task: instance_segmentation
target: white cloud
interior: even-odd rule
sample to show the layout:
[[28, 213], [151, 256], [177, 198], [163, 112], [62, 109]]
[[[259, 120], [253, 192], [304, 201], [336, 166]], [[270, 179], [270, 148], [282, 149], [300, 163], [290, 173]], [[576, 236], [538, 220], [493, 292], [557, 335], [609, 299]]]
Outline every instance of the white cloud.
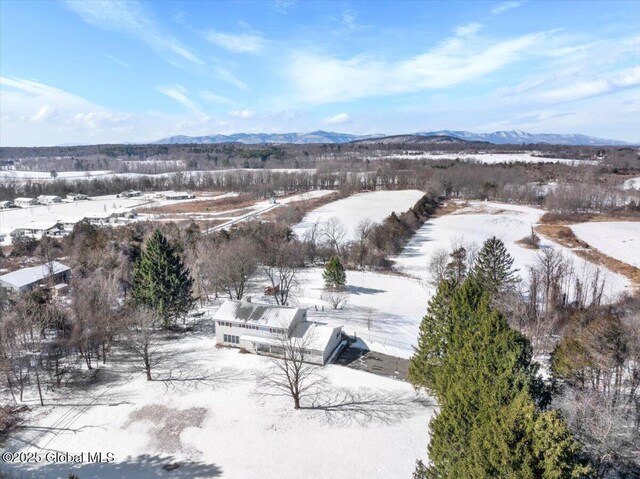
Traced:
[[125, 68], [130, 69], [132, 68], [130, 64], [114, 56], [109, 54], [105, 54], [104, 56], [113, 62]]
[[76, 13], [86, 22], [106, 30], [117, 31], [137, 38], [155, 50], [176, 55], [193, 64], [204, 65], [203, 61], [194, 53], [177, 39], [163, 31], [152, 19], [142, 7], [139, 2], [133, 1], [105, 0], [94, 0], [90, 1], [80, 0], [66, 0], [65, 3], [69, 9]]
[[[489, 41], [458, 35], [449, 38], [425, 53], [401, 60], [384, 60], [373, 56], [361, 55], [343, 59], [311, 53], [299, 52], [293, 55], [288, 73], [294, 84], [298, 101], [318, 104], [322, 103], [346, 101], [361, 98], [444, 88], [474, 81], [524, 57], [530, 49], [550, 36], [550, 32], [540, 32], [500, 41]], [[467, 34], [478, 29], [466, 26], [461, 32]]]
[[470, 23], [458, 26], [455, 30], [456, 35], [462, 37], [471, 36], [475, 34], [483, 28], [483, 24], [475, 22]]
[[214, 93], [210, 91], [205, 90], [199, 92], [200, 96], [205, 100], [211, 103], [217, 103], [221, 104], [232, 105], [236, 103], [228, 98]]
[[157, 87], [156, 90], [174, 100], [192, 112], [197, 114], [201, 114], [200, 107], [187, 97], [187, 90], [183, 87], [179, 85], [172, 85], [174, 86]]
[[499, 14], [518, 7], [527, 2], [524, 0], [515, 0], [513, 1], [506, 1], [499, 4], [494, 7], [491, 11], [492, 14]]
[[244, 109], [240, 110], [233, 110], [229, 111], [229, 115], [239, 118], [245, 119], [249, 119], [254, 117], [255, 116], [255, 112], [251, 110], [247, 109]]
[[577, 79], [569, 84], [561, 87], [544, 91], [539, 96], [542, 101], [553, 102], [561, 102], [572, 101], [603, 94], [617, 90], [640, 85], [640, 67], [632, 67], [627, 69], [615, 72], [606, 76], [602, 76], [592, 79]]
[[286, 14], [297, 4], [297, 0], [272, 0], [270, 3], [271, 8], [281, 14]]
[[265, 41], [263, 37], [257, 34], [234, 34], [215, 31], [208, 31], [205, 37], [208, 41], [216, 45], [234, 53], [258, 53], [264, 49]]
[[346, 113], [340, 113], [333, 116], [325, 118], [321, 122], [326, 125], [331, 125], [340, 124], [345, 122], [349, 120], [349, 115]]

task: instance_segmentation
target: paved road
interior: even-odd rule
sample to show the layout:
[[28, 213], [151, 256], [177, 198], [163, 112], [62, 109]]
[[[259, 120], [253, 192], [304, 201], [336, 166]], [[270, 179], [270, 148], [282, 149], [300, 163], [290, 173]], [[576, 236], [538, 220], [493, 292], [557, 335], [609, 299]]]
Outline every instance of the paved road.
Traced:
[[407, 380], [407, 376], [409, 360], [371, 351], [359, 349], [348, 345], [342, 351], [333, 363], [380, 375], [405, 380]]

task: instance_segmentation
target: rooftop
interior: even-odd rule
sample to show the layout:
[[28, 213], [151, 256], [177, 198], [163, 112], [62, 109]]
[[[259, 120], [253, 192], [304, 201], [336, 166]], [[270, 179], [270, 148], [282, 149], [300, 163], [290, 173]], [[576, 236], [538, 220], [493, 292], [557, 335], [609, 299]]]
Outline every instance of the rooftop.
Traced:
[[327, 324], [307, 321], [304, 321], [297, 324], [291, 335], [292, 338], [300, 339], [300, 344], [303, 344], [305, 348], [318, 351], [324, 351], [331, 338], [337, 331], [342, 329], [342, 326], [331, 326]]
[[296, 315], [302, 309], [290, 307], [256, 303], [234, 300], [227, 300], [220, 308], [214, 316], [214, 319], [226, 321], [239, 321], [250, 322], [255, 324], [268, 325], [276, 327], [287, 328], [290, 326]]
[[46, 278], [52, 274], [57, 274], [70, 271], [69, 267], [53, 260], [52, 262], [32, 267], [25, 268], [0, 276], [0, 281], [11, 285], [16, 288], [20, 288], [40, 281]]

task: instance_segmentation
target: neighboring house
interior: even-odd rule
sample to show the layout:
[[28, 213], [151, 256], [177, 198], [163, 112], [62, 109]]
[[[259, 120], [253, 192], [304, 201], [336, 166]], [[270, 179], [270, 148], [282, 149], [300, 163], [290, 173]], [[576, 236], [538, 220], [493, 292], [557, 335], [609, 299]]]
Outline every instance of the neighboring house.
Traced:
[[0, 201], [0, 209], [5, 209], [12, 208], [15, 206], [13, 202], [11, 201]]
[[142, 192], [141, 191], [133, 190], [129, 190], [116, 195], [117, 198], [123, 198], [138, 197], [142, 196]]
[[51, 222], [35, 222], [24, 225], [14, 229], [10, 234], [13, 237], [25, 236], [39, 239], [45, 236], [59, 236], [63, 231], [60, 225], [56, 220]]
[[38, 201], [34, 198], [21, 197], [15, 199], [14, 202], [15, 205], [22, 208], [36, 205]]
[[162, 192], [155, 194], [156, 198], [168, 200], [175, 200], [192, 199], [196, 196], [187, 192], [180, 192], [168, 191], [166, 192]]
[[84, 200], [88, 200], [88, 196], [83, 194], [77, 194], [71, 193], [66, 196], [67, 200], [76, 201]]
[[227, 300], [214, 315], [217, 344], [239, 347], [258, 354], [279, 355], [282, 351], [282, 342], [292, 338], [305, 346], [308, 361], [324, 365], [329, 359], [341, 342], [342, 332], [341, 326], [334, 327], [324, 324], [306, 321], [307, 313], [306, 309], [266, 304], [260, 304], [247, 301]]
[[44, 281], [53, 280], [50, 282], [60, 284], [69, 280], [71, 271], [70, 268], [56, 261], [53, 261], [37, 266], [25, 268], [0, 276], [0, 287], [18, 292], [25, 292], [33, 289]]
[[60, 203], [62, 200], [62, 198], [58, 196], [50, 195], [40, 195], [42, 196], [38, 196], [37, 201], [39, 204], [46, 205], [57, 203]]
[[111, 221], [115, 214], [111, 213], [108, 213], [102, 212], [104, 213], [94, 213], [88, 214], [84, 216], [84, 220], [95, 226], [103, 226], [110, 225]]

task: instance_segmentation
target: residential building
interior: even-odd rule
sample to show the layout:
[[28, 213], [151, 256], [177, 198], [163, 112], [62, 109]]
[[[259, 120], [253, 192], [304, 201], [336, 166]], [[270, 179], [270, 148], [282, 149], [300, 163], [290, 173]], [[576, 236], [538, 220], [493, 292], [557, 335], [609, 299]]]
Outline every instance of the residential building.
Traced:
[[14, 199], [14, 203], [15, 205], [22, 208], [36, 205], [37, 203], [37, 199], [33, 198], [22, 197]]
[[325, 365], [342, 341], [342, 327], [307, 321], [307, 309], [256, 303], [248, 301], [227, 300], [214, 315], [217, 344], [243, 348], [252, 353], [274, 355], [281, 354], [283, 343], [293, 339], [293, 343], [304, 346], [308, 362]]
[[62, 234], [63, 230], [59, 223], [55, 220], [50, 222], [36, 222], [28, 223], [13, 230], [10, 234], [13, 237], [25, 236], [39, 239], [45, 236], [58, 236]]
[[76, 201], [84, 200], [88, 200], [88, 196], [83, 194], [79, 194], [71, 193], [66, 196], [67, 200]]
[[51, 281], [52, 284], [68, 283], [71, 271], [69, 267], [56, 261], [52, 261], [41, 265], [25, 268], [0, 276], [0, 287], [18, 292], [25, 292], [33, 289], [46, 281]]
[[62, 200], [62, 198], [58, 196], [50, 195], [40, 195], [42, 196], [38, 196], [37, 201], [39, 204], [46, 205], [57, 203], [60, 203]]
[[7, 209], [15, 207], [14, 203], [11, 201], [0, 201], [0, 209]]

